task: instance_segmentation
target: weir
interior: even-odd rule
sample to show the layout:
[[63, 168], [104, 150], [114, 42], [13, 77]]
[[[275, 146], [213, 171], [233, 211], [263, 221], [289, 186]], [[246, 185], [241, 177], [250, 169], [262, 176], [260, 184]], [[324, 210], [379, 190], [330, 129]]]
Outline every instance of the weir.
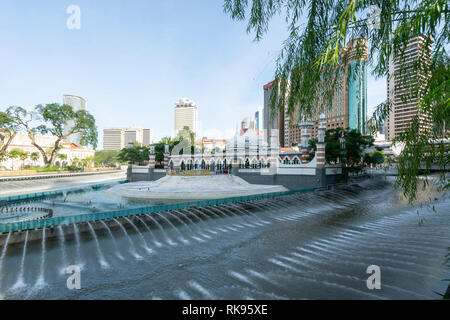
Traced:
[[[232, 203], [239, 203], [244, 204], [248, 201], [258, 200], [283, 196], [300, 193], [313, 192], [319, 189], [307, 189], [298, 191], [290, 191], [217, 199], [186, 202], [152, 206], [103, 212], [88, 213], [75, 215], [46, 218], [35, 220], [23, 221], [0, 224], [0, 247], [4, 245], [5, 241], [9, 237], [9, 244], [21, 243], [25, 241], [25, 232], [28, 236], [28, 241], [36, 241], [41, 240], [43, 236], [47, 238], [63, 237], [67, 240], [74, 238], [75, 231], [80, 232], [91, 232], [90, 228], [106, 233], [104, 223], [110, 228], [116, 228], [117, 226], [113, 219], [117, 219], [124, 226], [133, 228], [130, 222], [139, 224], [138, 217], [149, 225], [156, 225], [159, 229], [161, 222], [180, 223], [177, 218], [181, 218], [182, 216], [175, 218], [178, 210], [187, 209], [182, 213], [189, 219], [193, 219], [202, 221], [206, 218], [213, 219], [217, 218], [217, 212], [225, 216], [239, 216], [243, 213], [238, 214], [224, 206], [220, 211], [216, 206]], [[38, 198], [44, 198], [48, 196], [46, 193], [38, 193], [38, 194], [19, 196], [26, 201], [34, 201]], [[255, 205], [249, 202], [245, 209], [249, 211], [255, 210]], [[197, 209], [197, 213], [189, 212], [190, 207]], [[16, 202], [20, 200], [15, 196], [11, 201]], [[50, 195], [61, 194], [63, 193], [50, 192]], [[45, 233], [41, 232], [43, 228], [47, 229]], [[224, 210], [230, 214], [226, 215]], [[166, 213], [171, 210], [171, 214]], [[71, 192], [77, 192], [75, 189]], [[76, 228], [72, 227], [76, 224]]]

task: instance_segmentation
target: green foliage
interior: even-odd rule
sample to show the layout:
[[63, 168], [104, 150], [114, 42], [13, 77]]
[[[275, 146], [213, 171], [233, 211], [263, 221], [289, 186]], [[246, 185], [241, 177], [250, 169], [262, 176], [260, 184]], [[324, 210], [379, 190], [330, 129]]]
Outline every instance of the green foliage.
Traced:
[[96, 166], [112, 167], [116, 167], [118, 164], [122, 164], [127, 162], [122, 162], [118, 159], [119, 151], [113, 150], [98, 150], [100, 151], [96, 151], [93, 160]]
[[117, 157], [119, 161], [127, 163], [129, 162], [134, 163], [141, 163], [148, 162], [149, 160], [149, 148], [148, 146], [144, 146], [137, 144], [136, 144], [132, 147], [127, 147], [122, 149], [119, 153]]
[[[282, 15], [287, 23], [289, 32], [277, 59], [274, 86], [271, 99], [272, 109], [282, 111], [287, 104], [289, 115], [296, 111], [309, 116], [316, 105], [316, 90], [321, 84], [322, 76], [326, 77], [324, 85], [327, 99], [330, 103], [337, 85], [338, 65], [345, 65], [349, 58], [348, 52], [342, 50], [351, 39], [366, 38], [368, 49], [368, 66], [372, 67], [372, 74], [376, 77], [386, 77], [389, 58], [405, 59], [408, 55], [403, 54], [407, 43], [420, 32], [428, 36], [426, 45], [433, 40], [432, 59], [430, 64], [427, 60], [427, 54], [420, 55], [414, 64], [400, 68], [397, 78], [412, 83], [401, 98], [405, 100], [420, 95], [420, 113], [430, 115], [435, 132], [418, 130], [422, 125], [418, 117], [405, 134], [396, 139], [412, 148], [411, 152], [403, 153], [398, 164], [399, 175], [397, 185], [403, 188], [406, 196], [412, 201], [416, 195], [419, 170], [418, 158], [428, 167], [434, 160], [442, 170], [441, 178], [444, 187], [449, 186], [449, 180], [445, 176], [445, 165], [448, 169], [449, 156], [446, 151], [444, 139], [449, 139], [450, 110], [448, 57], [447, 53], [450, 36], [450, 2], [446, 0], [420, 0], [414, 1], [380, 0], [363, 1], [359, 0], [328, 1], [318, 0], [302, 1], [296, 0], [224, 0], [224, 11], [236, 20], [247, 20], [247, 32], [255, 32], [255, 40], [260, 40], [268, 30], [271, 19], [276, 15]], [[380, 9], [380, 28], [368, 29], [366, 16], [368, 10], [373, 4]], [[375, 121], [378, 126], [383, 122], [391, 107], [391, 103], [387, 101], [377, 107], [374, 114]], [[358, 41], [355, 59], [365, 54], [362, 45]], [[430, 78], [418, 76], [421, 74], [431, 74]], [[437, 142], [439, 146], [431, 148], [432, 144]]]
[[155, 160], [158, 164], [159, 163], [163, 162], [164, 158], [164, 156], [165, 144], [168, 143], [169, 145], [169, 152], [171, 153], [173, 149], [177, 144], [181, 142], [183, 138], [181, 137], [177, 137], [176, 139], [172, 139], [169, 137], [164, 137], [159, 142], [155, 144]]
[[11, 112], [0, 112], [0, 161], [5, 160], [8, 156], [6, 151], [8, 147], [17, 133], [18, 129], [17, 125], [10, 113]]
[[[8, 113], [16, 126], [26, 131], [32, 143], [39, 151], [42, 154], [45, 164], [51, 166], [56, 159], [58, 152], [61, 148], [60, 142], [76, 134], [80, 135], [82, 145], [91, 145], [95, 150], [98, 140], [98, 134], [94, 117], [88, 112], [84, 110], [74, 110], [70, 105], [61, 105], [54, 103], [52, 104], [40, 105], [36, 106], [33, 113], [21, 107], [12, 107], [8, 108], [6, 113]], [[46, 150], [37, 144], [36, 138], [36, 134], [51, 134], [57, 138], [53, 146], [50, 150]]]
[[[325, 136], [325, 141], [326, 145], [325, 152], [326, 163], [335, 163], [339, 160], [344, 161], [347, 166], [351, 169], [359, 169], [364, 149], [372, 146], [374, 139], [370, 136], [363, 135], [356, 130], [345, 130], [341, 128], [336, 128], [327, 130]], [[310, 148], [312, 152], [311, 156], [314, 156], [316, 148], [317, 140], [310, 140]], [[340, 138], [342, 137], [342, 133], [344, 133], [345, 143], [345, 153], [341, 153], [341, 147]]]
[[38, 152], [33, 152], [30, 154], [30, 158], [33, 162], [34, 161], [40, 160], [39, 159], [40, 156]]
[[371, 153], [368, 153], [364, 155], [364, 162], [369, 165], [378, 165], [384, 163], [386, 159], [384, 152], [378, 150]]

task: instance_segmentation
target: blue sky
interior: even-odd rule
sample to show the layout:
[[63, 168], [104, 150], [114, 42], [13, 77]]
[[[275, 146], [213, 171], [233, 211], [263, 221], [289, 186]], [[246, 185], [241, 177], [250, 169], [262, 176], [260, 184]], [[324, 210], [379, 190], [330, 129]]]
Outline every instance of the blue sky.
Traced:
[[[99, 147], [102, 147], [102, 129], [108, 127], [125, 127], [133, 125], [153, 128], [157, 139], [173, 133], [174, 103], [178, 98], [187, 97], [195, 101], [199, 106], [200, 131], [204, 137], [217, 138], [230, 135], [242, 118], [253, 114], [255, 110], [263, 105], [263, 85], [271, 80], [274, 73], [275, 61], [286, 35], [286, 28], [281, 18], [277, 18], [273, 21], [269, 32], [262, 41], [255, 43], [252, 34], [246, 34], [246, 23], [234, 21], [222, 11], [223, 0], [94, 0], [39, 0], [1, 0], [0, 7], [1, 70], [0, 75], [0, 109], [16, 104], [30, 109], [39, 104], [57, 102], [62, 103], [62, 94], [72, 94], [84, 97], [88, 103], [88, 110], [95, 116], [100, 134]], [[385, 79], [376, 80], [369, 76], [368, 89], [368, 111], [386, 98]], [[81, 30], [70, 30], [65, 26], [69, 16], [66, 12], [67, 7], [72, 4], [81, 7]]]

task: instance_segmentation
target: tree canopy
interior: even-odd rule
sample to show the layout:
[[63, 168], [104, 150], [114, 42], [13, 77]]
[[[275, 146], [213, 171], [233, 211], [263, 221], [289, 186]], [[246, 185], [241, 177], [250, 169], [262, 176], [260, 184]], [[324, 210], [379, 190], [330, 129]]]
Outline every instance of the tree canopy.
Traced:
[[127, 163], [129, 162], [134, 163], [139, 163], [141, 164], [149, 161], [149, 147], [147, 146], [143, 146], [137, 143], [136, 143], [131, 147], [126, 147], [121, 150], [118, 155], [117, 158], [120, 162]]
[[[367, 64], [375, 77], [386, 77], [388, 73], [388, 63], [391, 58], [405, 59], [404, 51], [407, 43], [419, 33], [427, 35], [426, 45], [433, 43], [430, 63], [425, 55], [420, 55], [414, 65], [403, 66], [399, 72], [402, 78], [416, 84], [410, 86], [401, 99], [417, 96], [420, 92], [419, 112], [405, 133], [394, 140], [411, 146], [410, 152], [402, 153], [398, 165], [399, 173], [397, 185], [402, 187], [405, 194], [411, 201], [415, 199], [419, 171], [418, 158], [429, 168], [432, 162], [441, 159], [438, 163], [442, 170], [441, 180], [449, 184], [444, 172], [449, 156], [446, 152], [445, 139], [449, 139], [450, 107], [449, 91], [448, 47], [450, 35], [450, 4], [448, 0], [309, 0], [224, 0], [224, 11], [234, 19], [247, 21], [247, 33], [255, 33], [255, 40], [260, 40], [269, 29], [269, 23], [275, 15], [284, 16], [289, 32], [277, 59], [271, 101], [272, 110], [283, 110], [286, 104], [290, 115], [299, 110], [302, 115], [310, 116], [316, 105], [316, 90], [322, 81], [322, 76], [326, 75], [329, 80], [325, 83], [326, 97], [330, 102], [337, 84], [339, 70], [338, 65], [345, 65], [350, 57], [345, 49], [348, 41], [363, 38], [367, 39]], [[389, 100], [376, 107], [374, 115], [375, 123], [379, 126], [384, 121], [392, 106]], [[421, 130], [419, 114], [425, 114], [437, 130]], [[359, 42], [354, 58], [366, 54]], [[375, 16], [369, 12], [373, 8], [380, 13]], [[428, 74], [430, 77], [421, 77], [420, 74]]]
[[[360, 170], [361, 160], [365, 149], [373, 146], [374, 139], [370, 136], [360, 134], [357, 130], [345, 130], [341, 128], [334, 128], [326, 131], [325, 138], [326, 147], [325, 150], [325, 158], [328, 163], [335, 163], [344, 160], [346, 165], [352, 170]], [[313, 157], [316, 149], [317, 140], [310, 140], [310, 149], [314, 151], [311, 155]], [[341, 138], [344, 134], [345, 142], [345, 150], [341, 150]]]
[[[95, 150], [98, 142], [98, 134], [94, 117], [86, 110], [75, 110], [69, 105], [62, 105], [55, 103], [43, 105], [37, 105], [34, 111], [29, 111], [21, 107], [9, 107], [5, 113], [9, 114], [14, 124], [19, 128], [24, 130], [28, 135], [33, 146], [37, 148], [41, 154], [47, 166], [52, 166], [57, 158], [58, 152], [61, 148], [60, 143], [65, 140], [76, 134], [80, 135], [82, 145], [91, 145]], [[57, 138], [52, 147], [47, 149], [37, 143], [36, 134], [50, 134]]]

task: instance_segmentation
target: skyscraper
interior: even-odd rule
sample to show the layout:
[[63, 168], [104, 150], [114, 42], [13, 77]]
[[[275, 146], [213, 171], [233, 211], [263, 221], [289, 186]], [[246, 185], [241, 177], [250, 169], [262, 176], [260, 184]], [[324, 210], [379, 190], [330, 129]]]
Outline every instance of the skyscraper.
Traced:
[[[316, 97], [315, 106], [312, 110], [313, 114], [310, 120], [315, 124], [310, 135], [313, 139], [317, 139], [320, 115], [324, 113], [326, 117], [326, 128], [331, 129], [339, 127], [346, 129], [355, 129], [363, 134], [367, 133], [366, 125], [367, 103], [367, 78], [366, 63], [368, 55], [367, 40], [363, 38], [359, 38], [348, 42], [346, 47], [341, 50], [341, 61], [332, 76], [323, 73], [321, 81], [316, 89]], [[298, 107], [296, 111], [285, 120], [285, 146], [294, 146], [301, 142], [301, 131], [298, 125], [302, 118]], [[335, 87], [331, 101], [328, 100], [326, 95], [334, 79], [335, 81]]]
[[[419, 34], [409, 40], [404, 51], [400, 57], [391, 57], [389, 61], [387, 83], [387, 96], [391, 106], [389, 114], [386, 118], [383, 129], [387, 140], [391, 140], [398, 136], [403, 132], [408, 129], [413, 118], [418, 115], [419, 108], [418, 107], [422, 93], [421, 90], [425, 85], [425, 80], [429, 75], [425, 69], [425, 66], [430, 64], [432, 44], [430, 38], [423, 34]], [[424, 128], [431, 126], [427, 123], [429, 116], [424, 114], [419, 114], [420, 125]]]
[[148, 128], [144, 129], [143, 128], [142, 134], [143, 132], [143, 137], [142, 144], [145, 146], [147, 146], [151, 144], [153, 140], [153, 134], [152, 129]]
[[131, 144], [137, 143], [142, 145], [147, 146], [151, 144], [153, 139], [153, 130], [149, 128], [142, 129], [141, 127], [137, 126], [133, 126], [127, 129], [123, 128], [110, 128], [104, 129], [103, 138], [103, 150], [120, 150], [127, 147]]
[[257, 131], [263, 130], [263, 108], [259, 107], [255, 113], [255, 130], [259, 130]]
[[115, 150], [117, 151], [122, 149], [125, 147], [124, 136], [124, 129], [122, 128], [109, 128], [103, 130], [103, 150]]
[[[85, 99], [81, 97], [73, 95], [64, 95], [63, 98], [63, 104], [68, 105], [72, 107], [74, 111], [83, 110], [87, 111], [87, 104]], [[76, 144], [81, 145], [81, 134], [76, 133], [78, 134], [72, 134], [67, 140]], [[64, 133], [68, 133], [70, 129], [74, 126], [74, 122], [73, 121], [69, 121], [65, 127], [64, 129]]]
[[198, 123], [198, 107], [194, 102], [187, 98], [180, 98], [175, 104], [175, 122], [174, 126], [175, 132], [175, 137], [182, 130], [187, 126], [197, 137]]
[[137, 143], [142, 144], [143, 142], [143, 129], [137, 126], [132, 126], [129, 128], [125, 129], [124, 134], [125, 135], [124, 140], [125, 146], [129, 146], [131, 144]]
[[273, 90], [274, 83], [273, 81], [263, 86], [264, 94], [264, 107], [263, 111], [264, 127], [263, 129], [267, 131], [264, 138], [267, 143], [270, 143], [270, 138], [271, 130], [279, 130], [279, 143], [281, 147], [285, 147], [285, 143], [287, 139], [288, 130], [287, 111], [287, 104], [284, 108], [284, 112], [279, 112], [279, 110], [272, 110], [270, 106], [272, 90]]

